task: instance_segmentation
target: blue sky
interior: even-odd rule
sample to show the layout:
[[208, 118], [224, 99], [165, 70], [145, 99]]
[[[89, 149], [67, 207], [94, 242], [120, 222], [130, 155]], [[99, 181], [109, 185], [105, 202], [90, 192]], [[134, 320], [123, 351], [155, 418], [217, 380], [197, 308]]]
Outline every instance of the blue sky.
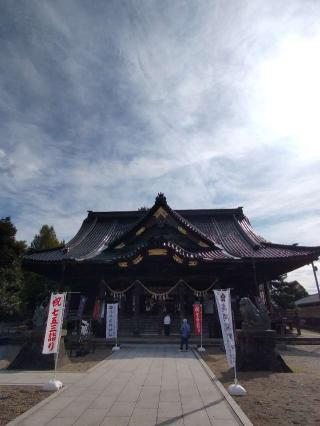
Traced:
[[[53, 224], [60, 239], [68, 239], [77, 231], [88, 210], [124, 210], [152, 204], [157, 192], [164, 191], [172, 208], [207, 208], [244, 206], [245, 211], [260, 234], [275, 242], [320, 245], [320, 194], [319, 190], [320, 124], [318, 117], [320, 98], [320, 2], [316, 0], [250, 1], [219, 0], [215, 1], [117, 0], [69, 1], [1, 0], [0, 7], [0, 174], [1, 179], [0, 216], [11, 216], [18, 229], [18, 237], [30, 241], [44, 223]], [[298, 271], [291, 278], [299, 278], [309, 291], [316, 291], [309, 266]]]

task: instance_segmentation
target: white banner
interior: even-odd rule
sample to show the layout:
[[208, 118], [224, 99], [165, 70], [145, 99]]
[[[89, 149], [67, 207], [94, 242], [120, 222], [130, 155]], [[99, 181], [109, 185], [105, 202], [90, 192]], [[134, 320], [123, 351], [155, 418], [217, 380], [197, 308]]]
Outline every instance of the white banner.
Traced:
[[118, 303], [114, 304], [107, 304], [106, 323], [106, 339], [110, 339], [117, 338], [118, 324]]
[[228, 363], [230, 367], [235, 367], [236, 359], [236, 355], [234, 334], [232, 313], [231, 306], [231, 302], [230, 289], [225, 290], [214, 290], [219, 316], [223, 337], [226, 353]]
[[42, 353], [45, 354], [50, 354], [57, 353], [59, 345], [60, 333], [62, 325], [63, 319], [63, 315], [65, 303], [66, 293], [56, 294], [51, 293], [51, 295], [47, 321], [45, 337], [44, 342]]

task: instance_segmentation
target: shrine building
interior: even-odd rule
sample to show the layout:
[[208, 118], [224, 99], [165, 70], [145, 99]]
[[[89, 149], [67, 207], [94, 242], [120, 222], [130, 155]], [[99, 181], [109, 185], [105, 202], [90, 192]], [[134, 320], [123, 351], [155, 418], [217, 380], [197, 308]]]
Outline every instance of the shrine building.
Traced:
[[168, 312], [172, 319], [172, 333], [178, 333], [180, 321], [185, 317], [192, 319], [192, 307], [194, 303], [202, 303], [204, 316], [204, 335], [216, 336], [218, 332], [218, 323], [212, 289], [230, 288], [235, 312], [241, 297], [250, 297], [253, 302], [259, 301], [270, 307], [269, 281], [319, 259], [320, 247], [312, 247], [278, 244], [267, 241], [255, 232], [241, 207], [230, 209], [207, 209], [173, 210], [168, 204], [164, 195], [159, 193], [152, 208], [133, 211], [107, 212], [89, 212], [77, 234], [65, 245], [54, 249], [29, 252], [23, 259], [24, 268], [44, 275], [57, 283], [57, 289], [77, 292], [88, 297], [83, 316], [91, 319], [97, 299], [100, 304], [119, 302], [119, 335], [161, 335], [164, 315]]

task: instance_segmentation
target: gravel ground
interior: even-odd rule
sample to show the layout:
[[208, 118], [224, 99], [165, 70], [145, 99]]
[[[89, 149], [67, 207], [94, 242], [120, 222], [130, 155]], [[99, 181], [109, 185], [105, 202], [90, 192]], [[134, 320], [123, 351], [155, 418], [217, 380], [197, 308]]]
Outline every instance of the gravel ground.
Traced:
[[86, 371], [94, 366], [99, 362], [103, 360], [109, 356], [112, 352], [111, 347], [97, 347], [94, 353], [90, 353], [82, 357], [81, 356], [77, 357], [73, 357], [69, 358], [70, 362], [64, 365], [63, 367], [59, 368], [59, 371], [70, 372], [77, 372]]
[[29, 409], [42, 400], [48, 397], [52, 393], [42, 391], [39, 387], [33, 386], [0, 386], [0, 426], [6, 425], [10, 421]]
[[[239, 382], [244, 385], [248, 392], [248, 396], [235, 398], [237, 402], [255, 425], [260, 426], [280, 426], [289, 425], [320, 426], [320, 395], [319, 391], [320, 375], [320, 346], [302, 346], [288, 346], [280, 351], [282, 356], [293, 371], [292, 373], [248, 372], [238, 373]], [[41, 391], [37, 386], [0, 386], [0, 426], [5, 424], [50, 395], [50, 393]], [[227, 387], [233, 380], [233, 371], [228, 368], [225, 355], [219, 348], [209, 348], [203, 356], [209, 366], [221, 382]], [[60, 371], [86, 371], [111, 354], [110, 348], [103, 347], [96, 350], [93, 354], [89, 354], [84, 357], [72, 357], [70, 363], [64, 366]]]
[[287, 345], [286, 348], [281, 349], [280, 352], [286, 363], [290, 366], [293, 371], [298, 372], [303, 372], [311, 374], [317, 374], [319, 377], [320, 369], [320, 346], [304, 345], [291, 346]]
[[[234, 397], [255, 426], [288, 426], [293, 425], [320, 426], [320, 395], [319, 391], [320, 375], [320, 346], [288, 346], [287, 349], [281, 350], [282, 355], [294, 373], [247, 372], [238, 372], [238, 380], [246, 389], [248, 394], [243, 397]], [[233, 382], [233, 371], [227, 365], [225, 354], [219, 348], [211, 348], [202, 356], [211, 369], [226, 388]]]

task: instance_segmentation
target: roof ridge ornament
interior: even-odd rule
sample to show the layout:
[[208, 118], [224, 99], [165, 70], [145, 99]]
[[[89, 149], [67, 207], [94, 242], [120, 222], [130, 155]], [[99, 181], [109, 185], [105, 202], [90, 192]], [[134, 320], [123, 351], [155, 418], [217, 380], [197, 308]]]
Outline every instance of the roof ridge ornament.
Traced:
[[155, 204], [158, 205], [167, 205], [167, 201], [165, 196], [164, 193], [160, 192], [159, 192], [155, 200]]

